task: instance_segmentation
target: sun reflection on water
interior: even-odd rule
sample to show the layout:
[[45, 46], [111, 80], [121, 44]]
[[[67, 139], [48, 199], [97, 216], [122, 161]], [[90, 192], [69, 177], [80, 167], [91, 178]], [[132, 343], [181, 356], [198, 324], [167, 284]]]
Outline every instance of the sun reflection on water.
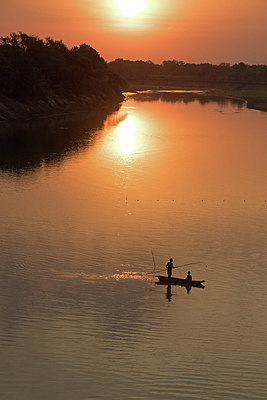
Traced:
[[[105, 123], [102, 135], [99, 144], [98, 150], [103, 163], [103, 154], [105, 155], [105, 159], [108, 164], [111, 163], [119, 168], [120, 171], [126, 172], [124, 168], [130, 168], [134, 166], [140, 166], [143, 161], [147, 159], [147, 154], [151, 152], [151, 149], [155, 147], [153, 135], [147, 133], [153, 130], [150, 119], [141, 114], [137, 113], [134, 107], [129, 108], [122, 107], [116, 114], [111, 116]], [[141, 163], [136, 163], [137, 159]]]
[[129, 156], [135, 151], [136, 135], [137, 127], [135, 119], [131, 116], [127, 116], [127, 118], [119, 124], [119, 146], [120, 152], [122, 156]]

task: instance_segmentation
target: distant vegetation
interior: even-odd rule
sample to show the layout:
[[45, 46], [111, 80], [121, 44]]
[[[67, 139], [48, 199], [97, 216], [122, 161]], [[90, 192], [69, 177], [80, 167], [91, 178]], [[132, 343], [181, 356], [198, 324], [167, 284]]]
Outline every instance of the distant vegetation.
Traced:
[[0, 37], [0, 96], [3, 96], [21, 101], [36, 99], [41, 99], [46, 100], [54, 96], [59, 96], [70, 99], [77, 97], [99, 95], [103, 98], [107, 98], [114, 95], [119, 95], [125, 87], [125, 83], [123, 79], [108, 69], [107, 63], [100, 56], [97, 51], [87, 44], [83, 44], [79, 46], [68, 49], [64, 43], [50, 38], [42, 40], [35, 36], [30, 36], [24, 33], [13, 33], [6, 37]]
[[130, 83], [134, 82], [166, 85], [166, 83], [173, 84], [188, 84], [198, 86], [208, 86], [216, 84], [267, 84], [267, 65], [248, 65], [242, 62], [232, 65], [225, 63], [217, 65], [206, 63], [197, 64], [174, 60], [163, 61], [161, 65], [148, 61], [134, 61], [117, 59], [109, 63], [109, 66], [112, 71], [118, 74]]

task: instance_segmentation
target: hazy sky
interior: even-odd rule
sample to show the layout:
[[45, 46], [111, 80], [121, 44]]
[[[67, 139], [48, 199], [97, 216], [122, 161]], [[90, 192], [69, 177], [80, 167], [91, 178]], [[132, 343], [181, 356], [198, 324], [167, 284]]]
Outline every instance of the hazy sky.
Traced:
[[214, 63], [227, 62], [233, 63], [241, 61], [252, 64], [267, 64], [267, 0], [109, 0], [9, 0], [2, 1], [0, 17], [0, 35], [4, 36], [12, 32], [21, 31], [30, 34], [34, 34], [42, 38], [50, 36], [56, 39], [61, 39], [69, 46], [87, 43], [94, 47], [108, 61], [118, 58], [151, 60], [157, 62], [168, 59], [175, 59], [187, 62], [210, 62]]

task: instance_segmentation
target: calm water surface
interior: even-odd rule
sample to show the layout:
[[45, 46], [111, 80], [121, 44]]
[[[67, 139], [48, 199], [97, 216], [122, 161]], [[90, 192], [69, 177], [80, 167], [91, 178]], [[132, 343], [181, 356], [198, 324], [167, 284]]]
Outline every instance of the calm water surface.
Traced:
[[[241, 104], [210, 100], [206, 101], [177, 93], [146, 93], [134, 97], [130, 96], [120, 109], [110, 113], [104, 110], [92, 115], [0, 127], [0, 348], [1, 354], [0, 399], [13, 400], [170, 399], [219, 400], [230, 399], [267, 399], [266, 321], [267, 211], [267, 114], [247, 109]], [[194, 279], [205, 279], [205, 289], [194, 288], [188, 293], [183, 287], [155, 285], [152, 251], [159, 271], [163, 269], [170, 256], [176, 265], [200, 262], [190, 267]], [[184, 278], [189, 267], [180, 267], [175, 274]]]

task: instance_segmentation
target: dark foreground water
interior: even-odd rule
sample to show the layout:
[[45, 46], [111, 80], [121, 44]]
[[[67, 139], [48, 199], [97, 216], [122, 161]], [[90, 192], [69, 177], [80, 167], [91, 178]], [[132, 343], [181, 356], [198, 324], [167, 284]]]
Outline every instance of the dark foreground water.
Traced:
[[[94, 115], [70, 117], [60, 120], [34, 122], [18, 126], [1, 126], [0, 131], [0, 363], [0, 400], [50, 400], [141, 399], [184, 400], [267, 399], [267, 327], [266, 316], [267, 294], [267, 156], [267, 114], [247, 109], [237, 103], [196, 100], [190, 95], [160, 93], [154, 96], [147, 94], [128, 99], [119, 110], [108, 116], [105, 110]], [[205, 289], [194, 288], [188, 293], [184, 287], [155, 285], [152, 251], [159, 271], [163, 269], [169, 257], [173, 257], [175, 265], [200, 262], [190, 267], [194, 279], [206, 279]], [[189, 267], [180, 267], [175, 274], [184, 278]]]

